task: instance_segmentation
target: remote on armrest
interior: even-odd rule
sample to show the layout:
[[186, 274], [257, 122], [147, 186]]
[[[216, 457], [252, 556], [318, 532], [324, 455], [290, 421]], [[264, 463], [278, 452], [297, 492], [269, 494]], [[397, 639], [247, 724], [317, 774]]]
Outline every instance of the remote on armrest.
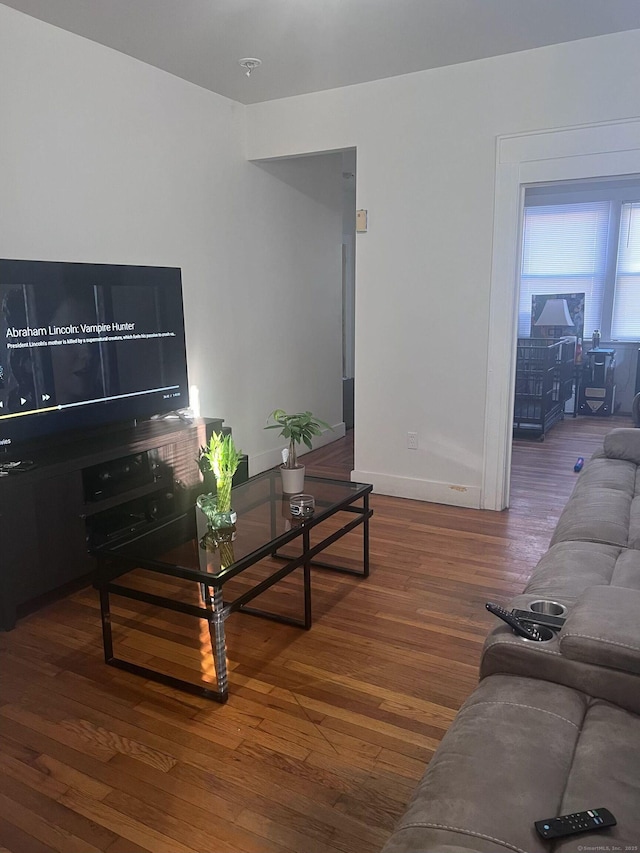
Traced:
[[559, 838], [576, 834], [615, 826], [617, 822], [612, 813], [607, 808], [598, 808], [535, 822], [536, 831], [545, 839]]
[[561, 629], [566, 620], [565, 616], [554, 615], [550, 614], [535, 613], [527, 610], [513, 609], [511, 613], [524, 622], [531, 622], [545, 626], [555, 630]]
[[494, 603], [486, 603], [487, 610], [495, 615], [507, 624], [520, 636], [526, 639], [537, 641], [541, 639], [540, 634], [534, 626], [528, 625], [523, 622], [515, 615], [501, 606]]

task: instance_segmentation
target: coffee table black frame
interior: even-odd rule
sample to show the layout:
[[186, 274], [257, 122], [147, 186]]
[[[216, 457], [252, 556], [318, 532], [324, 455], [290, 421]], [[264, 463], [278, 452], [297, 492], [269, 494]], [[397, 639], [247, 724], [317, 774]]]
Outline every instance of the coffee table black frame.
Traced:
[[[250, 510], [261, 505], [269, 505], [270, 528], [265, 543], [214, 573], [144, 555], [157, 551], [159, 541], [169, 550], [173, 546], [198, 536], [195, 525], [198, 511], [194, 508], [155, 526], [149, 530], [91, 550], [98, 562], [94, 586], [99, 591], [105, 663], [160, 683], [225, 703], [228, 697], [225, 621], [231, 613], [239, 611], [308, 629], [312, 627], [311, 566], [364, 577], [369, 577], [369, 520], [374, 512], [368, 507], [372, 485], [307, 476], [305, 480], [305, 492], [318, 493], [314, 517], [301, 522], [291, 521], [289, 529], [278, 529], [283, 506], [288, 499], [281, 492], [281, 479], [278, 471], [267, 471], [234, 488], [232, 492], [232, 505]], [[110, 606], [110, 595], [122, 596], [208, 621], [216, 676], [216, 689], [196, 684], [120, 658], [114, 654]], [[198, 583], [203, 607], [122, 585], [116, 580], [136, 568]], [[300, 567], [303, 572], [303, 619], [298, 619], [247, 606], [253, 599]], [[318, 554], [360, 525], [363, 538], [362, 571], [315, 560]], [[223, 585], [267, 556], [284, 561], [282, 568], [274, 568], [268, 576], [231, 601], [224, 601]], [[311, 533], [337, 513], [347, 513], [356, 516], [311, 545]], [[287, 555], [282, 549], [293, 541], [301, 545], [301, 554]], [[240, 510], [238, 526], [243, 524]]]

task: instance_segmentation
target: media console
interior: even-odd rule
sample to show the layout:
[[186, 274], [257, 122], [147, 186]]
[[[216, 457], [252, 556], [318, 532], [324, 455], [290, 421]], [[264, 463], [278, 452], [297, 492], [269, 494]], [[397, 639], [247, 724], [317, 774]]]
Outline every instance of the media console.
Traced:
[[222, 419], [199, 419], [191, 423], [170, 420], [146, 421], [136, 426], [91, 432], [76, 441], [29, 452], [35, 467], [0, 478], [0, 631], [14, 628], [20, 607], [64, 585], [89, 575], [95, 566], [86, 546], [115, 541], [122, 535], [138, 529], [151, 529], [155, 523], [185, 509], [204, 488], [196, 460], [200, 446], [206, 443], [212, 431], [222, 429]]

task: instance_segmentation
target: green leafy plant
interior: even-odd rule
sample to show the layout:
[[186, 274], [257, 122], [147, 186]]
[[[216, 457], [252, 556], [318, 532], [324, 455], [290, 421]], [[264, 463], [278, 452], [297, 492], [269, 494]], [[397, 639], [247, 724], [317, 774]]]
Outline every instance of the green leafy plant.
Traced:
[[308, 411], [302, 413], [288, 414], [283, 409], [276, 409], [269, 415], [267, 421], [271, 420], [275, 422], [267, 425], [264, 429], [280, 429], [280, 435], [289, 440], [288, 457], [283, 467], [292, 468], [298, 468], [296, 449], [297, 444], [303, 443], [312, 450], [312, 438], [321, 434], [322, 428], [333, 429], [328, 423], [316, 418]]
[[219, 511], [229, 511], [231, 504], [231, 496], [232, 480], [241, 459], [241, 451], [237, 449], [231, 435], [213, 432], [207, 445], [200, 447], [198, 461], [200, 471], [204, 475], [211, 471], [216, 479], [217, 499], [217, 507]]

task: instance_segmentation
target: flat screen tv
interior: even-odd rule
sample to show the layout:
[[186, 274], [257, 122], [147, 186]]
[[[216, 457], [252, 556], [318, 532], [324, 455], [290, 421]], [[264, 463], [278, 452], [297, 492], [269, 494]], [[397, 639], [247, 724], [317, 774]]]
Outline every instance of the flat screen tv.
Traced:
[[188, 406], [188, 382], [180, 269], [173, 268], [16, 260], [0, 260], [0, 448], [12, 452], [22, 446], [66, 433], [121, 422], [132, 422]]

